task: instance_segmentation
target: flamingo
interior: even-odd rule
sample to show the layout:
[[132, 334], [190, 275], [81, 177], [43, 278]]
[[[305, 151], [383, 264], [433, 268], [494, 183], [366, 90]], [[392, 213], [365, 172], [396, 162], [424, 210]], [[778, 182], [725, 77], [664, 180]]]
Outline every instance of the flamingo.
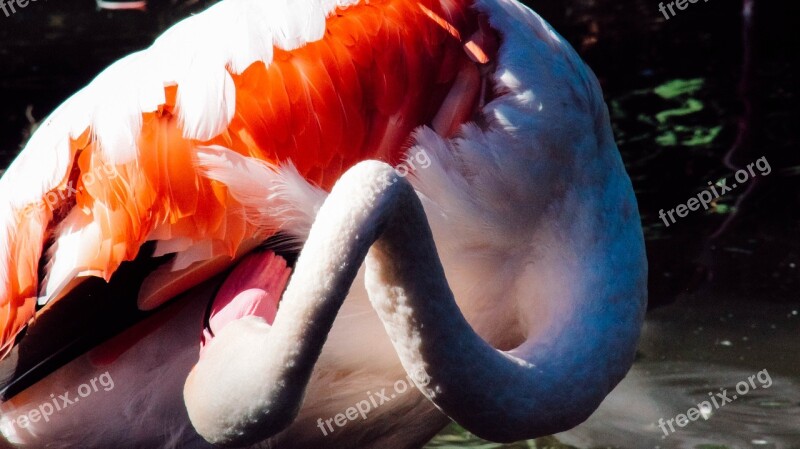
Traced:
[[[631, 367], [646, 304], [646, 260], [635, 196], [616, 147], [598, 81], [571, 47], [540, 16], [514, 0], [225, 0], [167, 30], [150, 48], [119, 60], [58, 108], [41, 125], [0, 181], [0, 371], [4, 387], [0, 430], [7, 442], [20, 447], [142, 447], [419, 448], [452, 419], [482, 438], [505, 442], [560, 432], [584, 421]], [[406, 391], [385, 389], [400, 382], [411, 387]], [[370, 414], [351, 413], [367, 401]]]

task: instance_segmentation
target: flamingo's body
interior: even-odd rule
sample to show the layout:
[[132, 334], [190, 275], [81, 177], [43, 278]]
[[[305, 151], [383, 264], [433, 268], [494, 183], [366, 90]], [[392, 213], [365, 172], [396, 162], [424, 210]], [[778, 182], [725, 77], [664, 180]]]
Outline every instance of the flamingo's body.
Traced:
[[[138, 307], [163, 310], [65, 366], [6, 402], [2, 432], [14, 444], [51, 447], [206, 447], [202, 438], [227, 444], [260, 443], [265, 447], [419, 447], [447, 422], [447, 414], [482, 436], [505, 441], [555, 431], [583, 420], [629, 368], [643, 312], [645, 266], [636, 203], [615, 146], [597, 82], [570, 47], [529, 9], [511, 1], [388, 0], [367, 2], [227, 0], [171, 29], [150, 49], [119, 61], [45, 121], [0, 183], [0, 342], [8, 353], [20, 331], [63, 299], [90, 275], [111, 279], [121, 265], [137, 257], [144, 242], [155, 242], [155, 255], [174, 255], [138, 285]], [[8, 423], [21, 413], [108, 370], [115, 385], [25, 428]], [[430, 372], [432, 383], [403, 393], [344, 426], [319, 425], [405, 377], [412, 366]], [[357, 166], [329, 198], [328, 191], [359, 161], [376, 158], [396, 165], [421, 153], [428, 164], [410, 171], [426, 214], [405, 200], [407, 182], [390, 178], [378, 166]], [[269, 248], [245, 255], [277, 233], [303, 251], [280, 308], [277, 304], [291, 269]], [[497, 359], [448, 306], [421, 313], [438, 298], [447, 305], [450, 288], [469, 325], [492, 347], [515, 351]], [[483, 382], [485, 392], [456, 397], [446, 382], [468, 371]], [[378, 241], [364, 290], [363, 269], [347, 292], [373, 235]], [[203, 340], [213, 337], [196, 369], [200, 333], [210, 301], [212, 318]], [[506, 423], [484, 426], [472, 413], [495, 417]], [[239, 264], [219, 293], [219, 273]], [[409, 218], [395, 232], [391, 224], [405, 208]], [[401, 250], [398, 241], [413, 247], [418, 233], [421, 250]], [[452, 357], [435, 346], [447, 342], [455, 346]], [[449, 284], [437, 275], [440, 258]], [[494, 390], [523, 384], [526, 391]], [[428, 243], [424, 216], [434, 233]], [[529, 386], [519, 376], [538, 376]], [[463, 365], [471, 353], [478, 366]]]

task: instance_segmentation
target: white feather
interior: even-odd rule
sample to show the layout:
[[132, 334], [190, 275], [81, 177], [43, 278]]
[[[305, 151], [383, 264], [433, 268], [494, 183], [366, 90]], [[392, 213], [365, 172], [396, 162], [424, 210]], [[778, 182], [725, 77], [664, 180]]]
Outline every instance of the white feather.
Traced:
[[107, 68], [87, 86], [67, 100], [44, 121], [25, 147], [21, 154], [0, 180], [0, 198], [20, 207], [40, 200], [42, 196], [63, 182], [72, 161], [69, 145], [70, 139], [79, 137], [87, 128], [98, 138], [105, 163], [120, 164], [136, 159], [136, 140], [140, 132], [142, 113], [154, 111], [165, 102], [164, 87], [179, 85], [178, 110], [185, 138], [207, 140], [219, 133], [230, 123], [234, 113], [236, 95], [230, 74], [239, 74], [255, 62], [272, 63], [273, 45], [284, 50], [290, 50], [320, 39], [325, 32], [325, 18], [339, 8], [356, 4], [357, 0], [277, 0], [268, 2], [260, 0], [227, 0], [180, 22], [168, 30], [147, 49], [124, 58]]
[[209, 140], [225, 130], [234, 116], [236, 92], [233, 80], [227, 70], [220, 66], [203, 61], [199, 61], [192, 64], [193, 71], [204, 73], [205, 77], [183, 77], [179, 83], [177, 98], [177, 108], [184, 138], [204, 141]]
[[60, 294], [70, 283], [74, 278], [102, 274], [92, 270], [86, 262], [94, 260], [103, 244], [102, 230], [98, 221], [94, 220], [79, 209], [74, 209], [59, 226], [58, 237], [48, 251], [49, 261], [45, 277], [41, 282], [40, 295], [38, 303], [44, 305]]
[[[210, 139], [227, 128], [235, 113], [236, 93], [231, 74], [239, 74], [256, 61], [271, 64], [274, 46], [288, 51], [322, 38], [325, 30], [325, 18], [337, 9], [357, 4], [359, 0], [227, 0], [180, 22], [166, 32], [149, 48], [124, 58], [107, 68], [87, 86], [67, 100], [44, 120], [18, 157], [0, 179], [0, 227], [0, 257], [10, 261], [12, 233], [19, 225], [14, 217], [22, 209], [41, 202], [43, 196], [65, 182], [73, 160], [70, 142], [90, 128], [104, 162], [113, 166], [135, 160], [138, 155], [137, 140], [141, 130], [143, 113], [155, 111], [166, 102], [164, 87], [178, 85], [177, 110], [184, 137], [202, 141]], [[302, 202], [315, 196], [306, 188], [297, 188], [295, 183], [288, 181], [285, 196]], [[303, 213], [291, 218], [300, 233], [309, 226]], [[8, 286], [9, 266], [0, 263], [0, 280]], [[45, 289], [50, 292], [56, 286], [52, 285]], [[285, 209], [283, 215], [293, 214]]]
[[235, 152], [219, 146], [199, 148], [197, 152], [197, 163], [199, 168], [208, 177], [225, 184], [232, 196], [244, 207], [248, 220], [260, 229], [269, 230], [279, 229], [300, 240], [304, 240], [308, 233], [318, 210], [327, 195], [325, 191], [307, 182], [291, 164], [280, 167], [272, 167], [256, 159], [243, 156]]

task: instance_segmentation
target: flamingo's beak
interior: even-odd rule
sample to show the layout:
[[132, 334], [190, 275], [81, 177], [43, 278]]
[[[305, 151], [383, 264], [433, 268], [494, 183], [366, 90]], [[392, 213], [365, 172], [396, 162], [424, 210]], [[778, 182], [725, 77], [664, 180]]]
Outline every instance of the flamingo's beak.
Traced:
[[201, 339], [201, 357], [217, 333], [230, 322], [246, 316], [253, 316], [261, 319], [269, 325], [273, 323], [281, 296], [287, 284], [291, 271], [285, 259], [270, 250], [252, 252], [240, 261], [226, 279], [209, 306]]
[[[275, 319], [280, 300], [286, 287], [292, 270], [284, 257], [270, 250], [256, 250], [242, 259], [228, 276], [209, 305], [201, 337], [200, 359], [189, 374], [184, 385], [184, 398], [195, 428], [207, 439], [216, 444], [232, 444], [228, 436], [206, 431], [216, 428], [219, 417], [237, 414], [247, 399], [237, 400], [227, 406], [233, 408], [225, 411], [225, 404], [220, 404], [219, 397], [236, 396], [238, 389], [237, 383], [217, 382], [208, 379], [218, 379], [237, 372], [245, 376], [242, 381], [260, 384], [263, 371], [252, 365], [258, 364], [260, 357], [241, 348], [253, 349], [262, 346], [269, 340], [269, 332]], [[272, 435], [289, 423], [277, 422], [275, 430], [267, 429]], [[238, 438], [252, 439], [253, 435], [239, 435]], [[247, 377], [250, 372], [254, 377]]]

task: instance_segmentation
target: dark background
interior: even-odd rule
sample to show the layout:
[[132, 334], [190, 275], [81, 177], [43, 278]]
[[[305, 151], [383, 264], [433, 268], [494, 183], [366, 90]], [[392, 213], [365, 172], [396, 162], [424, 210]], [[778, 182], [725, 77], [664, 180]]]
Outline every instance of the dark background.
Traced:
[[[798, 2], [775, 0], [748, 0], [754, 9], [749, 33], [745, 33], [742, 0], [713, 0], [695, 3], [666, 21], [653, 0], [535, 0], [527, 2], [572, 43], [595, 71], [603, 84], [620, 148], [637, 191], [648, 245], [651, 307], [674, 300], [679, 294], [709, 287], [722, 302], [727, 296], [746, 297], [749, 301], [797, 302], [800, 247], [797, 237], [800, 226], [798, 178], [800, 171], [798, 152], [797, 59], [800, 48], [797, 32]], [[204, 1], [179, 2], [151, 0], [150, 11], [98, 11], [91, 0], [39, 0], [8, 18], [0, 14], [0, 169], [8, 165], [28, 137], [32, 123], [43, 119], [51, 110], [120, 56], [147, 47], [168, 25], [214, 2]], [[717, 202], [710, 213], [696, 212], [666, 228], [657, 216], [658, 209], [670, 209], [696, 195], [710, 181], [732, 176], [733, 170], [723, 162], [727, 154], [734, 165], [745, 165], [765, 155], [773, 170], [769, 176], [761, 177], [747, 194], [743, 188]], [[658, 93], [667, 84], [684, 91], [668, 99]]]

